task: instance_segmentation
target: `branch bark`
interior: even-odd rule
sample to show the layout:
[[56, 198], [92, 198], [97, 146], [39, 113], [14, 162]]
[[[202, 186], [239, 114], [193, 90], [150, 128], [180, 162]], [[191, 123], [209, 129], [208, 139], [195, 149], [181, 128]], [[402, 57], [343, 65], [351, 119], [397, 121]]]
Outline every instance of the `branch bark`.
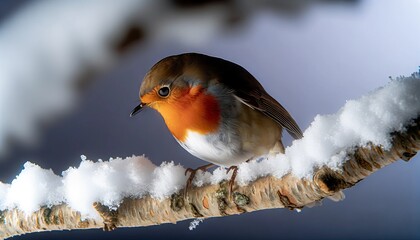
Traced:
[[386, 151], [379, 146], [371, 145], [367, 147], [358, 148], [348, 155], [349, 160], [344, 163], [341, 171], [334, 171], [325, 167], [316, 170], [313, 179], [301, 179], [289, 174], [279, 179], [269, 176], [260, 178], [246, 186], [235, 186], [231, 200], [228, 196], [228, 187], [225, 181], [219, 184], [193, 188], [188, 192], [186, 198], [182, 194], [174, 194], [169, 198], [162, 200], [154, 199], [149, 196], [139, 199], [126, 198], [117, 210], [111, 211], [106, 207], [98, 203], [93, 204], [103, 219], [82, 219], [80, 214], [64, 204], [51, 207], [43, 207], [38, 211], [28, 216], [16, 209], [0, 212], [0, 239], [28, 233], [41, 231], [101, 228], [111, 230], [117, 227], [133, 227], [155, 225], [180, 221], [193, 218], [203, 218], [218, 217], [273, 208], [300, 209], [316, 201], [320, 200], [346, 188], [351, 187], [371, 174], [399, 159], [410, 160], [420, 148], [420, 116], [407, 127], [405, 132], [393, 134], [393, 146]]

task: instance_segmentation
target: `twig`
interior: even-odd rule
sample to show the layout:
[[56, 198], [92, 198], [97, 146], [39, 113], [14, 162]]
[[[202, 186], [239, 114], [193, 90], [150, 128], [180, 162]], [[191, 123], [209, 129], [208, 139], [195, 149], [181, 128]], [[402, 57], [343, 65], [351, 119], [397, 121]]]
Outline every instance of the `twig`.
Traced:
[[139, 199], [125, 199], [117, 210], [111, 210], [98, 203], [93, 204], [103, 219], [82, 219], [80, 214], [64, 204], [51, 207], [43, 207], [38, 211], [28, 216], [16, 209], [0, 212], [0, 239], [33, 232], [69, 229], [103, 228], [110, 231], [116, 227], [131, 227], [155, 225], [180, 221], [193, 218], [205, 218], [225, 216], [273, 208], [299, 209], [352, 186], [378, 170], [400, 159], [407, 161], [411, 159], [420, 148], [420, 116], [406, 127], [407, 131], [393, 134], [393, 140], [392, 147], [385, 151], [379, 146], [371, 145], [367, 147], [358, 148], [353, 151], [349, 149], [348, 160], [344, 164], [341, 171], [334, 171], [325, 167], [316, 170], [313, 179], [302, 179], [289, 174], [279, 179], [270, 176], [262, 177], [250, 183], [246, 186], [235, 186], [232, 199], [228, 198], [228, 184], [224, 182], [218, 184], [192, 188], [184, 198], [183, 191], [163, 200], [155, 199], [149, 196]]

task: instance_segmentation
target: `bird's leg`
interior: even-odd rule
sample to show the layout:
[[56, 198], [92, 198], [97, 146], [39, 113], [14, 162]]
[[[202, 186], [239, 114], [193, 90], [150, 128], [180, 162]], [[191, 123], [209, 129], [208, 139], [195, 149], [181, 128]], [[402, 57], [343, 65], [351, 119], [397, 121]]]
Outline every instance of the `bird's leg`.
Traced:
[[[229, 191], [228, 195], [230, 198], [233, 192], [233, 186], [237, 175], [238, 167], [236, 166], [232, 166], [228, 168], [226, 173], [228, 174], [232, 169], [233, 171], [232, 176], [230, 180], [229, 181]], [[247, 163], [253, 159], [251, 158], [252, 159], [249, 159], [245, 162]]]
[[235, 179], [237, 175], [238, 167], [236, 166], [232, 166], [227, 169], [227, 174], [232, 170], [233, 170], [231, 178], [229, 181], [229, 191], [228, 195], [230, 199], [231, 196], [233, 191], [233, 185], [235, 181]]
[[187, 191], [191, 188], [192, 182], [197, 172], [197, 171], [202, 170], [200, 171], [205, 171], [209, 168], [215, 165], [211, 163], [202, 166], [195, 169], [189, 168], [186, 169], [185, 174], [186, 176], [188, 172], [190, 175], [188, 179], [187, 178], [186, 186], [184, 190], [184, 196], [186, 196]]

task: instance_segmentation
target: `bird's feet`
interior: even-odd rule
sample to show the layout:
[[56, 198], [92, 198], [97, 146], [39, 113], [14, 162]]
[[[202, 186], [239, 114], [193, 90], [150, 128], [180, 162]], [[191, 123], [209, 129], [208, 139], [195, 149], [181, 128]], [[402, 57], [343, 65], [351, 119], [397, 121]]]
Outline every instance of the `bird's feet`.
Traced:
[[233, 186], [237, 175], [238, 167], [236, 166], [232, 166], [227, 169], [227, 175], [230, 171], [234, 171], [232, 173], [232, 175], [229, 181], [229, 190], [228, 194], [229, 198], [231, 198], [233, 191]]
[[200, 171], [205, 171], [209, 168], [215, 165], [211, 163], [197, 168], [196, 169], [188, 168], [186, 169], [185, 174], [186, 176], [189, 172], [190, 173], [189, 178], [187, 180], [186, 185], [184, 191], [184, 198], [186, 195], [188, 190], [191, 188], [192, 184], [192, 183], [197, 172], [197, 171], [202, 170]]

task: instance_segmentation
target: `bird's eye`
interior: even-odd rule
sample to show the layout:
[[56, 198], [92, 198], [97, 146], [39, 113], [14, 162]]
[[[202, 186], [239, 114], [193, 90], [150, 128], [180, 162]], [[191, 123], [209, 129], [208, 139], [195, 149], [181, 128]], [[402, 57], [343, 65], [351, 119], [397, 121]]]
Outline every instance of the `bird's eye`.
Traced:
[[169, 87], [165, 86], [163, 87], [161, 87], [158, 91], [159, 96], [163, 97], [167, 97], [168, 96], [170, 91]]

